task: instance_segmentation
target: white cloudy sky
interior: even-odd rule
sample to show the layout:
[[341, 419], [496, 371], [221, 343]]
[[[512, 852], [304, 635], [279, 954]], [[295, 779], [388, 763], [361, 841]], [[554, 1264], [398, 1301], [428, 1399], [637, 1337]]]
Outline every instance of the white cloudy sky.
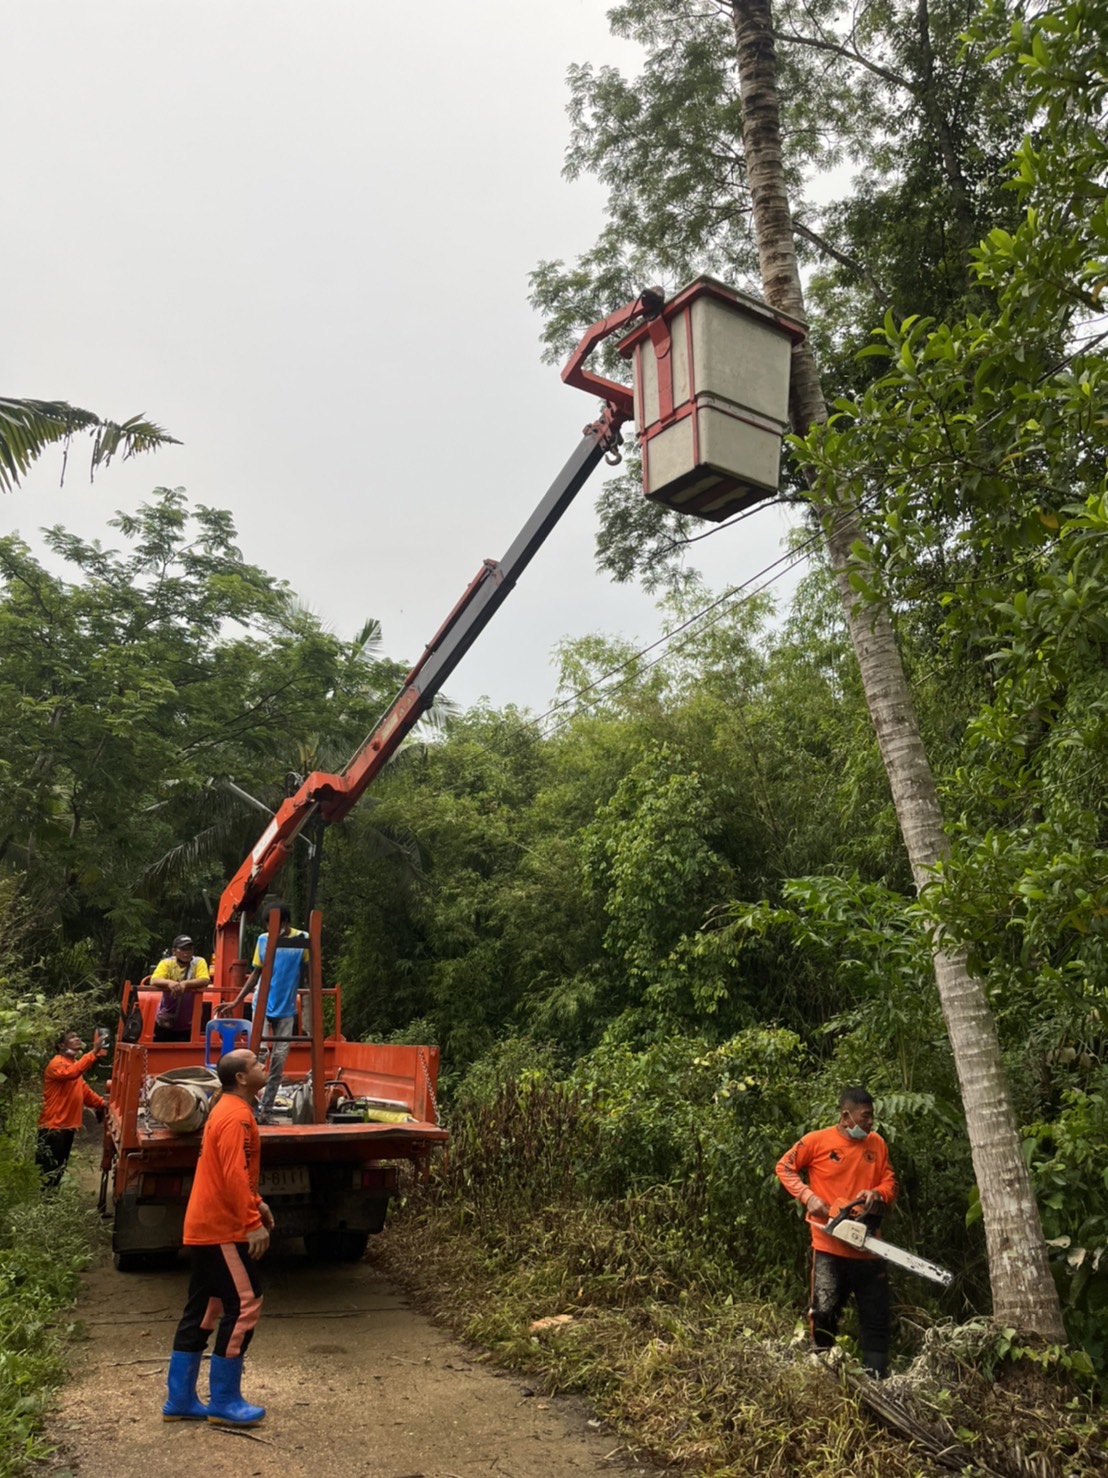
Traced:
[[[284, 579], [337, 631], [350, 635], [368, 614], [381, 620], [389, 655], [414, 659], [486, 556], [499, 557], [577, 442], [595, 404], [539, 362], [539, 320], [527, 303], [527, 273], [542, 257], [572, 257], [591, 243], [602, 220], [604, 197], [596, 184], [562, 180], [567, 68], [575, 60], [635, 67], [636, 50], [608, 36], [605, 0], [562, 0], [540, 7], [509, 0], [99, 0], [38, 0], [6, 9], [0, 123], [5, 139], [5, 315], [0, 345], [1, 393], [71, 400], [117, 419], [143, 410], [182, 439], [184, 445], [104, 472], [90, 488], [76, 451], [64, 489], [57, 488], [59, 460], [49, 456], [20, 490], [0, 500], [0, 525], [36, 543], [38, 527], [56, 522], [111, 541], [106, 519], [163, 485], [183, 485], [193, 500], [233, 510], [247, 556]], [[660, 628], [649, 599], [594, 572], [597, 475], [447, 688], [453, 699], [545, 707], [556, 683], [550, 653], [560, 638], [600, 630], [648, 643]], [[738, 582], [778, 557], [785, 521], [770, 508], [702, 545], [704, 569], [718, 587]]]

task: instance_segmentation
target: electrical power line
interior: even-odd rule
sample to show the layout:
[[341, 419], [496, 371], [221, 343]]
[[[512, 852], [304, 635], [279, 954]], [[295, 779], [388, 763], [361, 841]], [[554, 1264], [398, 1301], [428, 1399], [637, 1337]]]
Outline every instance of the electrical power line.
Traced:
[[[808, 558], [814, 546], [823, 542], [824, 533], [821, 528], [805, 538], [799, 545], [721, 595], [673, 629], [630, 656], [580, 689], [561, 700], [529, 722], [528, 726], [537, 729], [536, 737], [549, 738], [561, 730], [581, 708], [577, 708], [546, 730], [538, 728], [543, 722], [626, 670], [649, 653], [660, 647], [665, 647], [679, 635], [718, 610], [717, 620], [722, 619], [724, 605], [733, 609], [765, 590]], [[624, 682], [606, 688], [584, 707], [589, 707], [627, 684], [629, 677]], [[664, 651], [645, 667], [636, 669], [636, 675], [657, 665], [668, 653]], [[672, 650], [681, 651], [689, 642], [682, 642]]]

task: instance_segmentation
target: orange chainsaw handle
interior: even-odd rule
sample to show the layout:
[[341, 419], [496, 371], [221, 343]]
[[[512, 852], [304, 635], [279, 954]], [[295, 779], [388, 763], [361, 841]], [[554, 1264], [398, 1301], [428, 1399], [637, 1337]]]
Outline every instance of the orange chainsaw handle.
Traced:
[[[851, 1214], [855, 1209], [864, 1207], [864, 1196], [859, 1196], [842, 1206], [836, 1215], [826, 1223], [824, 1230], [829, 1233], [833, 1232], [834, 1228], [847, 1218], [854, 1219]], [[870, 1213], [877, 1221], [881, 1218], [874, 1213]]]

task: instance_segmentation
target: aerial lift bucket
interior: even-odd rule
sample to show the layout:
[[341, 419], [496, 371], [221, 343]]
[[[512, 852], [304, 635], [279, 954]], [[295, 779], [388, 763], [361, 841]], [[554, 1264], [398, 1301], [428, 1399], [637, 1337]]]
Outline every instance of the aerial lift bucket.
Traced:
[[619, 345], [619, 353], [633, 361], [635, 422], [642, 460], [644, 492], [649, 499], [679, 511], [719, 522], [774, 495], [778, 490], [782, 437], [788, 428], [791, 351], [807, 334], [803, 323], [708, 276], [701, 276], [665, 303], [658, 318], [634, 329]]

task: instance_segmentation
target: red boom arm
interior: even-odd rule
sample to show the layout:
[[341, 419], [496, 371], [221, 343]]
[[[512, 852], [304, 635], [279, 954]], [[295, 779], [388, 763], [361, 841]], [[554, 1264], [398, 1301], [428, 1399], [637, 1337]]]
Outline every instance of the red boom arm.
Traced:
[[404, 682], [400, 692], [339, 775], [315, 771], [285, 800], [222, 894], [216, 922], [213, 979], [226, 998], [238, 991], [249, 965], [239, 958], [241, 920], [260, 905], [304, 825], [318, 813], [327, 823], [343, 819], [433, 701], [441, 685], [498, 608], [529, 561], [604, 454], [619, 446], [621, 424], [633, 414], [632, 395], [626, 387], [593, 375], [582, 367], [586, 357], [601, 340], [640, 317], [656, 320], [664, 303], [660, 291], [650, 289], [586, 331], [562, 373], [566, 382], [606, 398], [600, 418], [586, 427], [583, 441], [500, 563], [486, 561]]

